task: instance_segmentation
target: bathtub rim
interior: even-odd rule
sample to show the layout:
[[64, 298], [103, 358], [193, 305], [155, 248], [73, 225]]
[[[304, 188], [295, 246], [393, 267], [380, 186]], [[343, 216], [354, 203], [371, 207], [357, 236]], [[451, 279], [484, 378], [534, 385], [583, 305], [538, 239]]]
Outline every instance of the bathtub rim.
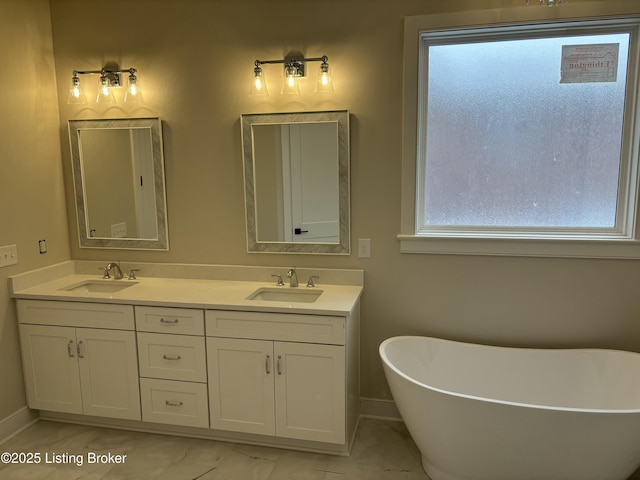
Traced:
[[447, 390], [423, 383], [401, 371], [391, 362], [386, 353], [385, 349], [388, 344], [405, 339], [427, 339], [445, 343], [452, 343], [485, 347], [493, 349], [514, 350], [545, 351], [600, 352], [619, 352], [639, 356], [640, 353], [622, 350], [591, 348], [545, 348], [511, 347], [475, 343], [444, 339], [438, 337], [415, 335], [401, 335], [387, 338], [379, 345], [379, 355], [383, 363], [395, 373], [409, 382], [421, 387], [438, 393], [482, 402], [512, 406], [516, 407], [580, 413], [621, 414], [640, 413], [640, 407], [633, 409], [603, 409], [567, 407], [516, 402], [479, 396]]

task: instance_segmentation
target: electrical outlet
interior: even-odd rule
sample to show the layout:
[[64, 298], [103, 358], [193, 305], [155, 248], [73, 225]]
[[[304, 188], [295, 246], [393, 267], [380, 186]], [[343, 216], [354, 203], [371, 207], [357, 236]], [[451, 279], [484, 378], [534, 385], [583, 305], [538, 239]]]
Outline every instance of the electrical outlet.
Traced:
[[0, 267], [3, 267], [16, 264], [18, 263], [17, 249], [17, 245], [10, 245], [8, 246], [0, 247]]
[[369, 239], [359, 239], [358, 242], [358, 257], [363, 258], [370, 258], [371, 256], [371, 240]]
[[41, 254], [45, 254], [47, 253], [47, 249], [46, 240], [44, 239], [40, 240], [39, 239], [38, 245], [39, 243], [39, 253]]

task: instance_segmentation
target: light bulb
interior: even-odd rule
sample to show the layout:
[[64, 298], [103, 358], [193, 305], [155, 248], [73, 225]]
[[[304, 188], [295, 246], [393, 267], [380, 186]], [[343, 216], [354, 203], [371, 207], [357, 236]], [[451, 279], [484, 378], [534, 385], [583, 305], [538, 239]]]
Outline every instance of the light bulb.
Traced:
[[327, 62], [327, 58], [326, 56], [322, 58], [323, 62], [321, 64], [315, 91], [318, 93], [330, 93], [334, 92], [334, 90], [331, 76], [329, 72], [329, 66]]
[[137, 77], [134, 72], [136, 71], [131, 68], [130, 74], [128, 78], [128, 84], [125, 96], [124, 103], [142, 103], [142, 93], [140, 88], [138, 84]]
[[266, 82], [264, 78], [262, 69], [259, 61], [256, 61], [252, 76], [250, 92], [250, 95], [254, 96], [261, 95], [268, 95], [268, 92]]
[[287, 65], [285, 68], [285, 80], [283, 84], [282, 91], [283, 94], [300, 94], [299, 83], [296, 78], [297, 70], [294, 65]]
[[80, 87], [80, 81], [78, 77], [74, 74], [72, 78], [72, 85], [69, 92], [68, 99], [68, 104], [86, 104], [86, 98]]
[[100, 77], [100, 87], [97, 94], [96, 103], [106, 103], [110, 104], [115, 103], [115, 99], [109, 85], [109, 79], [104, 75]]

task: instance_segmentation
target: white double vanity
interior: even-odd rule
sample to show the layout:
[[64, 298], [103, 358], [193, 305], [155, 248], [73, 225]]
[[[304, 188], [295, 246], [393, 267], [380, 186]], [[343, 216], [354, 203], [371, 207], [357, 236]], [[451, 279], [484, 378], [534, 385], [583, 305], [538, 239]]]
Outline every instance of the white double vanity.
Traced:
[[[9, 278], [11, 293], [16, 300], [26, 387], [29, 407], [40, 411], [41, 418], [172, 434], [269, 445], [346, 455], [357, 428], [359, 409], [359, 301], [363, 284], [362, 270], [298, 269], [299, 287], [276, 286], [271, 274], [283, 274], [283, 268], [153, 264], [131, 265], [141, 269], [137, 279], [102, 279], [103, 262], [71, 261]], [[311, 275], [319, 276], [315, 287], [304, 286]]]

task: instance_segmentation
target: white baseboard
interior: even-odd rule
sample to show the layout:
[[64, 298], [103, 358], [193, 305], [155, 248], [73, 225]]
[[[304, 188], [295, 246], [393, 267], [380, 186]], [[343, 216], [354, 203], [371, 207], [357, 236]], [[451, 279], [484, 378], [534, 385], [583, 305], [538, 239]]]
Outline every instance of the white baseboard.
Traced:
[[401, 420], [400, 414], [393, 400], [376, 399], [361, 397], [360, 402], [360, 412], [361, 416], [370, 417], [378, 417], [393, 420]]
[[39, 417], [38, 411], [32, 410], [25, 406], [2, 420], [0, 420], [0, 444], [4, 443], [12, 437], [37, 421]]
[[[39, 412], [36, 410], [32, 410], [26, 406], [0, 421], [0, 445], [35, 422], [39, 419]], [[375, 417], [401, 421], [401, 417], [398, 411], [394, 401], [390, 400], [366, 398], [361, 397], [360, 402], [360, 415], [366, 417]]]

